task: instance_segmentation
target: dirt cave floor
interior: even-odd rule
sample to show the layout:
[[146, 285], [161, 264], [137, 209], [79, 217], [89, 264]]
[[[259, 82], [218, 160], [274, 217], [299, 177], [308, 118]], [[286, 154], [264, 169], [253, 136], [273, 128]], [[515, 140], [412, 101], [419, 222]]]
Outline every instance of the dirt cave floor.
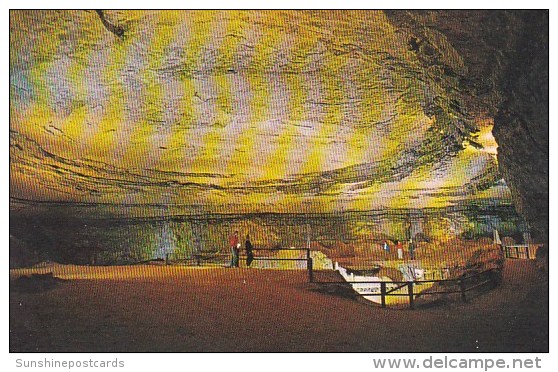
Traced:
[[[50, 264], [40, 268], [10, 270], [10, 352], [446, 352], [548, 352], [548, 278], [536, 269], [534, 263], [526, 260], [510, 260], [505, 263], [503, 283], [496, 289], [471, 299], [468, 303], [458, 302], [414, 310], [402, 309], [384, 309], [350, 299], [313, 290], [304, 270], [229, 269], [147, 265], [111, 267], [77, 266]], [[38, 286], [30, 275], [53, 272], [53, 277], [42, 276]]]

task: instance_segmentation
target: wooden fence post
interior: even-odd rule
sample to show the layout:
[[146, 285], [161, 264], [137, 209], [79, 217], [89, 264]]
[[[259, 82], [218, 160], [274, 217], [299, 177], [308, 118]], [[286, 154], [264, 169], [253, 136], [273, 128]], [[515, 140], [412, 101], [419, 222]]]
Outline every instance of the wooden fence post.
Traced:
[[414, 291], [413, 287], [414, 283], [412, 282], [407, 282], [408, 291], [409, 297], [409, 304], [411, 309], [413, 309], [415, 308], [414, 303]]
[[313, 261], [311, 257], [310, 249], [307, 249], [307, 261], [308, 279], [311, 284], [313, 281]]
[[461, 296], [463, 302], [467, 302], [466, 295], [464, 279], [460, 278], [458, 284], [459, 282], [459, 285]]
[[381, 293], [381, 307], [385, 308], [386, 306], [386, 291], [387, 293], [386, 286], [386, 282], [382, 282], [380, 283]]

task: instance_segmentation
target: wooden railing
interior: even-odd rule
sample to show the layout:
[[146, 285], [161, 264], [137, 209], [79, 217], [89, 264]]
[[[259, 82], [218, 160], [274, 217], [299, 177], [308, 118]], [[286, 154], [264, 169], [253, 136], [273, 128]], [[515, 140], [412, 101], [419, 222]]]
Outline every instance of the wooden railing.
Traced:
[[[287, 251], [291, 252], [296, 251], [306, 251], [306, 258], [285, 258], [266, 256], [260, 256], [254, 255], [254, 261], [296, 261], [300, 262], [302, 261], [306, 262], [306, 269], [308, 272], [308, 281], [313, 282], [314, 273], [313, 270], [313, 260], [311, 256], [311, 250], [306, 248], [254, 248], [252, 252], [265, 252], [267, 251], [272, 252]], [[231, 257], [230, 253], [210, 252], [203, 253], [199, 252], [192, 255], [195, 265], [200, 266], [204, 260], [205, 261], [216, 258], [227, 258]], [[238, 258], [246, 258], [246, 255], [241, 254]], [[166, 263], [169, 264], [171, 260], [167, 256]]]
[[518, 259], [532, 259], [536, 258], [530, 252], [530, 248], [535, 250], [540, 246], [536, 245], [530, 245], [532, 246], [526, 245], [502, 245], [501, 247], [503, 254], [505, 258]]
[[[381, 306], [386, 308], [386, 299], [391, 296], [396, 296], [400, 297], [405, 296], [409, 298], [409, 308], [415, 309], [415, 297], [422, 296], [440, 294], [450, 294], [459, 293], [463, 302], [467, 302], [467, 292], [469, 292], [487, 285], [497, 286], [497, 269], [490, 269], [471, 275], [453, 279], [432, 280], [410, 281], [397, 281], [393, 282], [379, 281], [331, 281], [313, 282], [320, 285], [337, 284], [380, 284], [380, 293], [362, 293], [354, 292], [358, 296], [381, 296]], [[415, 293], [415, 286], [430, 283], [434, 284], [439, 283], [453, 283], [457, 285], [458, 290], [440, 290], [417, 293]], [[393, 287], [388, 290], [388, 284]], [[400, 293], [406, 289], [406, 293]]]

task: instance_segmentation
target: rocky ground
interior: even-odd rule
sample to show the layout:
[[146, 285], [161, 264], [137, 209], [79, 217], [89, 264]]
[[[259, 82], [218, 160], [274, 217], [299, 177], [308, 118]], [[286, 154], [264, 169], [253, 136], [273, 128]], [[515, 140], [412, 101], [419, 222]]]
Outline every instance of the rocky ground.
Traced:
[[446, 269], [451, 277], [456, 277], [471, 271], [481, 271], [493, 268], [500, 269], [502, 265], [502, 256], [499, 248], [492, 243], [491, 239], [485, 238], [469, 241], [455, 238], [445, 241], [419, 242], [415, 244], [415, 258], [411, 259], [407, 243], [402, 244], [403, 254], [402, 259], [399, 259], [395, 243], [388, 241], [391, 250], [387, 253], [383, 248], [383, 243], [377, 242], [363, 242], [351, 243], [335, 242], [327, 247], [314, 242], [312, 248], [324, 252], [333, 262], [338, 262], [344, 267], [356, 269], [369, 269], [373, 267], [381, 267], [379, 274], [387, 276], [395, 281], [403, 280], [398, 267], [405, 264], [414, 264], [418, 267], [433, 271]]

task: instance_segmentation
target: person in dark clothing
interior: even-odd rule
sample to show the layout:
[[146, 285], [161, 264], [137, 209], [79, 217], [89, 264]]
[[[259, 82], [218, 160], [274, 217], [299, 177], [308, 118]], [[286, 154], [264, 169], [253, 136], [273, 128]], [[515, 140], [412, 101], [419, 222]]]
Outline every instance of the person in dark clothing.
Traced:
[[248, 235], [247, 234], [245, 244], [246, 254], [247, 252], [246, 264], [249, 268], [254, 259], [253, 251], [253, 247], [251, 242], [250, 240], [250, 236]]
[[412, 237], [409, 242], [409, 248], [408, 246], [409, 251], [409, 255], [411, 260], [414, 260], [415, 258], [415, 250], [416, 248], [414, 243], [413, 242]]

